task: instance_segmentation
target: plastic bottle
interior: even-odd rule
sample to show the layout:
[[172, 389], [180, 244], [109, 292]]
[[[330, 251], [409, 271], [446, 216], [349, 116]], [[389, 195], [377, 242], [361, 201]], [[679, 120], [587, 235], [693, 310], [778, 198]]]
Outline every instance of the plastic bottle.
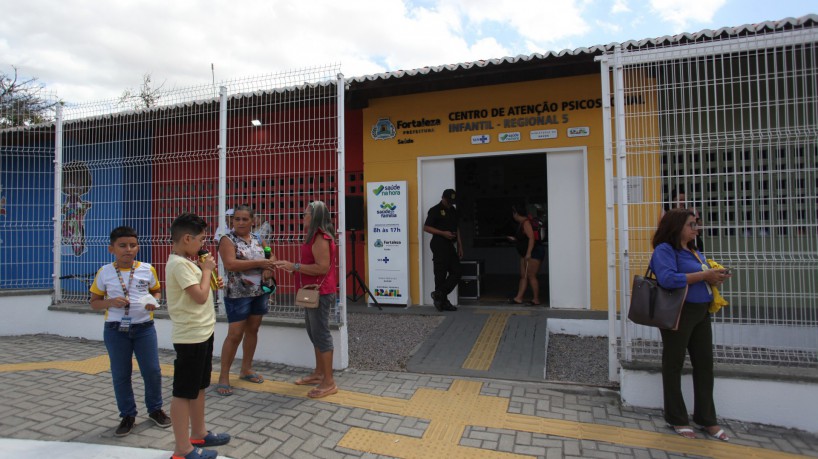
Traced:
[[[275, 290], [276, 283], [274, 278], [271, 278], [264, 280], [264, 285], [262, 285], [262, 291], [269, 294], [273, 293]], [[272, 255], [271, 247], [267, 246], [264, 249], [264, 253], [265, 259], [271, 259]]]

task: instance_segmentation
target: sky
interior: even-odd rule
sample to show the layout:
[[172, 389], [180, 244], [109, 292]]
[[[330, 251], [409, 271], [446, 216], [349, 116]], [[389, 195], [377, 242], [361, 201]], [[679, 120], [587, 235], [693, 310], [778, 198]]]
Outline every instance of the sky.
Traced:
[[16, 66], [21, 77], [35, 77], [60, 99], [72, 103], [115, 99], [127, 89], [138, 88], [147, 73], [155, 84], [167, 88], [207, 85], [214, 79], [218, 82], [336, 64], [347, 78], [385, 72], [570, 49], [769, 21], [818, 13], [816, 0], [348, 0], [109, 0], [104, 2], [91, 0], [0, 0], [0, 73], [10, 74]]

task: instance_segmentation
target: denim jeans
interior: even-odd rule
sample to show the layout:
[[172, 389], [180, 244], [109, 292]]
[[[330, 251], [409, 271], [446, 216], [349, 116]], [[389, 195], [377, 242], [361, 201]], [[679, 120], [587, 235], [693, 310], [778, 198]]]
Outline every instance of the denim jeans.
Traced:
[[137, 416], [137, 409], [132, 385], [133, 357], [135, 355], [144, 381], [146, 406], [149, 413], [162, 408], [163, 404], [162, 393], [161, 369], [159, 364], [157, 336], [153, 321], [143, 323], [132, 324], [129, 332], [119, 332], [119, 322], [106, 322], [104, 330], [104, 340], [109, 356], [114, 390], [120, 417]]

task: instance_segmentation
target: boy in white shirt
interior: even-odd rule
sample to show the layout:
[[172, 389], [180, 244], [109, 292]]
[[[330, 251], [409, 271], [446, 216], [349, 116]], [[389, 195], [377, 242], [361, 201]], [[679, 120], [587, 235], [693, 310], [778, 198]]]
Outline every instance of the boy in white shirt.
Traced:
[[135, 260], [139, 247], [137, 232], [129, 226], [119, 226], [110, 233], [109, 252], [114, 255], [115, 261], [100, 268], [90, 288], [91, 295], [90, 306], [96, 310], [105, 310], [104, 340], [109, 356], [114, 390], [121, 421], [115, 432], [116, 437], [128, 435], [134, 426], [137, 410], [132, 384], [132, 361], [135, 354], [145, 386], [145, 401], [150, 419], [164, 429], [171, 425], [171, 420], [162, 409], [163, 403], [157, 337], [153, 319], [153, 312], [157, 303], [144, 297], [161, 298], [161, 289], [156, 272], [152, 266]]

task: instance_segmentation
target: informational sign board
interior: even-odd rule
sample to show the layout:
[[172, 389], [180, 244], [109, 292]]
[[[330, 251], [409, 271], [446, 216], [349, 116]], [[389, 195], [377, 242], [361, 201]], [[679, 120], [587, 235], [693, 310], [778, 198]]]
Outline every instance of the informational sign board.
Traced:
[[369, 289], [379, 303], [410, 305], [409, 292], [408, 193], [406, 180], [393, 182], [369, 182], [366, 186], [367, 205]]
[[[626, 190], [628, 203], [631, 204], [638, 204], [643, 202], [643, 177], [639, 176], [628, 176], [625, 180], [627, 184]], [[619, 205], [620, 198], [618, 189], [621, 179], [615, 179], [613, 183], [614, 197], [614, 203]]]

